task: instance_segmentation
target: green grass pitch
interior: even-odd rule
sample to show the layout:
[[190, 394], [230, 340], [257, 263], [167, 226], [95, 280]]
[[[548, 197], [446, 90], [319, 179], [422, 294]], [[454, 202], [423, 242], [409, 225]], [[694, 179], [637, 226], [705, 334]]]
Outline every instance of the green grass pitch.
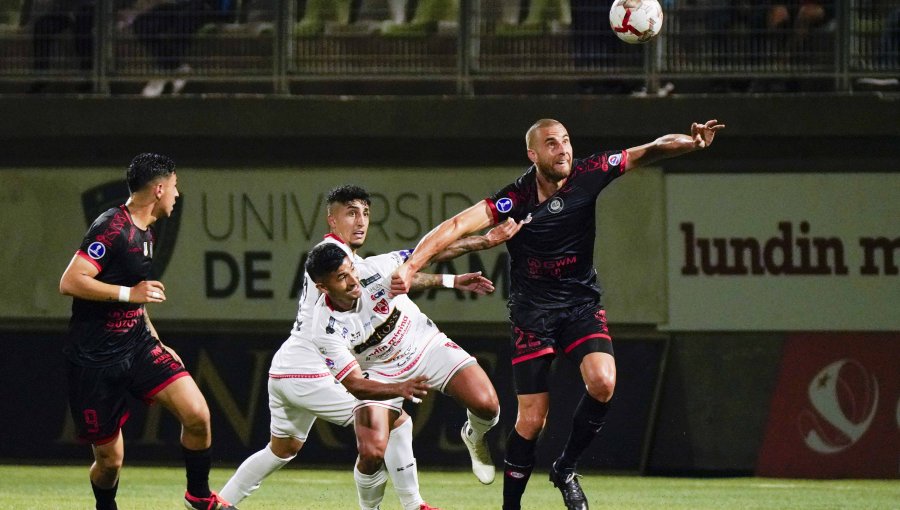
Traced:
[[[582, 481], [592, 509], [643, 510], [743, 510], [781, 509], [790, 510], [825, 509], [900, 510], [900, 482], [893, 480], [838, 480], [830, 481], [742, 478], [667, 478], [588, 474]], [[0, 465], [0, 509], [25, 510], [93, 509], [93, 498], [87, 476], [87, 466], [26, 466]], [[260, 490], [240, 505], [241, 510], [293, 509], [316, 510], [350, 510], [358, 508], [350, 466], [345, 470], [306, 469], [299, 466], [281, 470], [266, 480]], [[183, 508], [181, 499], [184, 489], [184, 471], [175, 467], [135, 467], [126, 465], [122, 474], [117, 501], [121, 509], [150, 510]], [[481, 486], [470, 472], [422, 470], [420, 474], [421, 491], [427, 501], [446, 510], [500, 509], [502, 496], [502, 480], [500, 476], [491, 486]], [[545, 472], [535, 472], [523, 499], [523, 510], [546, 510], [562, 508], [561, 496], [547, 481]], [[222, 486], [234, 470], [218, 468], [211, 473], [211, 484], [215, 490]], [[389, 484], [381, 510], [399, 510], [399, 504]]]

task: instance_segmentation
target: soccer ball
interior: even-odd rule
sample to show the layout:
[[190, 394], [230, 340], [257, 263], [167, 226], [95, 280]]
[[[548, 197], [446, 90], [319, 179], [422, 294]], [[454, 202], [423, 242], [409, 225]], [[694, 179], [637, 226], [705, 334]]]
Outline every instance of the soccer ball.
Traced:
[[626, 43], [635, 44], [647, 42], [656, 36], [662, 28], [663, 18], [662, 8], [657, 0], [615, 0], [610, 10], [610, 25], [616, 35]]

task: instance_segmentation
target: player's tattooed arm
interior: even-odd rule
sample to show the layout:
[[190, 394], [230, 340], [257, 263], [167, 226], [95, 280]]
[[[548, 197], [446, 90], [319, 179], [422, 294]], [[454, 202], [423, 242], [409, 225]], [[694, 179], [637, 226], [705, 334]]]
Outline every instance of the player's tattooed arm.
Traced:
[[414, 275], [410, 291], [415, 291], [428, 289], [445, 287], [444, 282], [444, 277], [453, 277], [453, 288], [459, 290], [464, 291], [473, 292], [479, 295], [491, 294], [495, 289], [492, 281], [482, 276], [482, 272], [478, 271], [473, 273], [466, 273], [458, 275], [451, 275], [420, 273]]
[[423, 290], [433, 288], [438, 288], [442, 286], [442, 275], [438, 274], [420, 273], [416, 273], [413, 278], [410, 290], [415, 291]]
[[507, 218], [507, 220], [499, 224], [483, 235], [475, 235], [464, 237], [453, 242], [446, 248], [431, 259], [431, 263], [441, 262], [451, 260], [471, 251], [478, 251], [492, 248], [507, 241], [511, 238], [521, 229], [523, 222], [517, 222], [511, 218]]

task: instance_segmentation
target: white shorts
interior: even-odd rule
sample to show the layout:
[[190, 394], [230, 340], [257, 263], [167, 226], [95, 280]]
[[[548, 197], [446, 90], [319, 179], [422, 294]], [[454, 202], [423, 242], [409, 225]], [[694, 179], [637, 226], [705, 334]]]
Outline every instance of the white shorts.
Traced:
[[[411, 361], [409, 366], [399, 367], [388, 365], [373, 365], [362, 371], [371, 380], [388, 383], [400, 382], [420, 376], [426, 376], [428, 385], [444, 394], [447, 385], [453, 376], [462, 369], [478, 361], [441, 332], [430, 339], [428, 344], [420, 356]], [[403, 398], [398, 397], [393, 399], [380, 401], [372, 400], [364, 400], [357, 402], [359, 407], [375, 405], [385, 407], [399, 412], [402, 408]]]
[[359, 403], [335, 378], [328, 374], [324, 376], [282, 375], [270, 375], [268, 383], [271, 434], [276, 437], [293, 437], [305, 442], [317, 417], [340, 426], [352, 425], [354, 410]]

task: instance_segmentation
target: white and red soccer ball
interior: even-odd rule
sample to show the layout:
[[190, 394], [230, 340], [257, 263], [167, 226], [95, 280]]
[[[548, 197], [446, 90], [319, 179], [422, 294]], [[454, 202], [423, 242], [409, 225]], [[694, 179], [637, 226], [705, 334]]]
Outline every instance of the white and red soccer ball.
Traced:
[[663, 12], [658, 0], [615, 0], [610, 10], [610, 24], [613, 31], [619, 38], [627, 43], [636, 44], [647, 42], [656, 36], [662, 28], [663, 20]]

